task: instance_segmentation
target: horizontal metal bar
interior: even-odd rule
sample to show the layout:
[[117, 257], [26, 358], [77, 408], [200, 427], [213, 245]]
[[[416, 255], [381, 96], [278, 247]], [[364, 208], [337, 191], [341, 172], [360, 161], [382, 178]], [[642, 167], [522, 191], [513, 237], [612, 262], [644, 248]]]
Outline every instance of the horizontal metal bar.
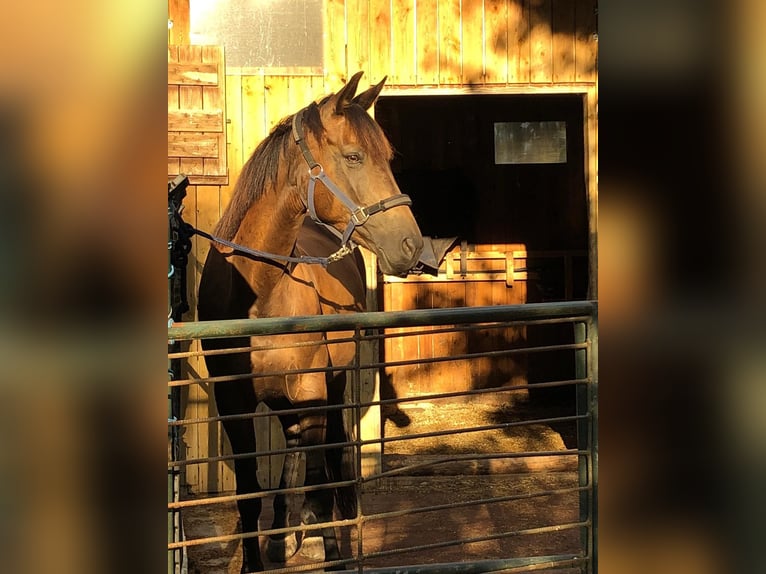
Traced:
[[[520, 568], [537, 567], [533, 569], [552, 568], [567, 566], [573, 566], [588, 559], [574, 555], [552, 555], [523, 558], [499, 559], [452, 563], [443, 563], [373, 568], [364, 568], [365, 574], [487, 574], [493, 572], [519, 571]], [[337, 570], [335, 574], [353, 574], [359, 570]]]
[[434, 325], [446, 325], [456, 323], [473, 323], [506, 321], [583, 316], [590, 316], [596, 312], [596, 303], [588, 301], [536, 303], [520, 305], [506, 305], [487, 307], [474, 307], [355, 313], [319, 316], [264, 318], [176, 323], [168, 328], [168, 339], [185, 340], [200, 338], [223, 338], [245, 336], [361, 329]]
[[[361, 402], [352, 404], [334, 405], [315, 407], [306, 407], [256, 413], [250, 413], [230, 415], [222, 415], [191, 419], [179, 419], [168, 422], [168, 426], [176, 427], [219, 422], [220, 421], [252, 419], [301, 413], [311, 411], [350, 410], [358, 407], [362, 409], [381, 406], [396, 405], [412, 402], [434, 401], [442, 399], [461, 397], [472, 397], [484, 395], [496, 396], [503, 393], [510, 393], [530, 389], [529, 384], [523, 384], [451, 392], [400, 398], [384, 399], [377, 401]], [[533, 383], [533, 389], [550, 388], [560, 388], [592, 383], [589, 378]]]
[[547, 526], [537, 527], [513, 531], [508, 531], [461, 539], [420, 545], [368, 553], [364, 554], [366, 559], [370, 559], [412, 552], [417, 552], [467, 544], [496, 540], [518, 536], [522, 536], [561, 531], [591, 526], [589, 521], [580, 521]]
[[579, 487], [574, 487], [538, 492], [527, 493], [518, 495], [510, 495], [499, 497], [484, 498], [425, 507], [409, 508], [402, 510], [378, 513], [364, 516], [364, 523], [387, 519], [439, 511], [471, 507], [471, 506], [495, 504], [540, 498], [551, 496], [567, 494], [588, 490], [589, 487]]
[[[448, 333], [495, 330], [533, 326], [544, 326], [571, 323], [585, 320], [584, 317], [575, 316], [550, 319], [520, 320], [464, 325], [449, 325], [437, 329], [427, 325], [421, 330], [409, 330], [391, 333], [384, 332], [369, 334], [369, 332], [352, 337], [336, 338], [324, 341], [312, 341], [286, 345], [252, 345], [222, 349], [216, 349], [172, 352], [168, 354], [168, 359], [186, 358], [251, 352], [256, 351], [294, 347], [325, 345], [336, 345], [351, 342], [378, 342], [398, 338], [407, 338], [425, 335], [435, 335]], [[365, 329], [365, 331], [374, 331], [374, 329]]]
[[458, 462], [498, 459], [516, 459], [540, 457], [561, 457], [577, 455], [582, 456], [589, 456], [589, 451], [585, 450], [569, 449], [558, 451], [528, 451], [511, 453], [471, 454], [464, 454], [452, 455], [447, 457], [388, 470], [365, 478], [364, 482], [405, 474], [414, 470], [425, 469], [430, 467]]

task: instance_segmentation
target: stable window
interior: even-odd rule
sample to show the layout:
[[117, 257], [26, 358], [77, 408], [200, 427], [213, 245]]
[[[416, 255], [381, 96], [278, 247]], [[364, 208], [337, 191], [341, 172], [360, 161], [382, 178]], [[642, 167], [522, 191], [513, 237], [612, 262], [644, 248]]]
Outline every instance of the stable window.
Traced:
[[527, 121], [523, 122], [494, 122], [495, 164], [554, 164], [567, 162], [566, 127], [566, 121]]
[[211, 45], [224, 45], [227, 67], [249, 68], [321, 67], [323, 49], [322, 0], [190, 0], [190, 38], [192, 44]]

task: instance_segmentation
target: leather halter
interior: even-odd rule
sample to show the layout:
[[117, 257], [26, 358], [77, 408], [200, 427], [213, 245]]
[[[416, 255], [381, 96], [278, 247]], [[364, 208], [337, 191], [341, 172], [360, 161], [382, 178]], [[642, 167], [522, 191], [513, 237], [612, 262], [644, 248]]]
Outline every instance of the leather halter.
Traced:
[[[347, 248], [349, 243], [353, 246], [350, 237], [356, 227], [364, 225], [371, 215], [399, 206], [409, 206], [413, 203], [407, 194], [397, 194], [365, 207], [360, 207], [336, 186], [325, 173], [323, 168], [313, 157], [305, 141], [302, 120], [305, 108], [297, 112], [292, 119], [292, 133], [294, 141], [300, 148], [303, 156], [309, 167], [308, 171], [310, 178], [308, 186], [307, 209], [310, 216], [318, 224], [326, 228], [341, 240], [341, 249]], [[320, 220], [317, 214], [314, 201], [316, 180], [321, 181], [324, 186], [344, 204], [351, 214], [350, 220], [343, 234], [332, 226]]]

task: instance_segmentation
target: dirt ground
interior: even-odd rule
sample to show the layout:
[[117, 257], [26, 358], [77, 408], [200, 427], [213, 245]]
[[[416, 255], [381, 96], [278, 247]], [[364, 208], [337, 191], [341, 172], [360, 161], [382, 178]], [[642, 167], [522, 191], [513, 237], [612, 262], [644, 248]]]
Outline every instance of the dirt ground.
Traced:
[[[579, 552], [579, 530], [574, 528], [496, 538], [414, 552], [404, 550], [413, 546], [488, 537], [502, 533], [575, 522], [578, 518], [578, 494], [574, 492], [490, 503], [477, 502], [468, 507], [431, 511], [376, 520], [375, 514], [497, 497], [527, 495], [531, 493], [577, 487], [576, 462], [572, 456], [523, 459], [500, 459], [478, 463], [463, 462], [377, 480], [364, 486], [361, 512], [367, 517], [362, 532], [363, 553], [374, 556], [364, 563], [370, 567], [395, 566], [534, 556], [575, 554]], [[451, 454], [502, 453], [529, 451], [562, 451], [573, 439], [574, 427], [564, 425], [557, 431], [547, 424], [536, 424], [386, 443], [383, 454], [384, 470]], [[385, 414], [384, 437], [401, 437], [420, 433], [506, 423], [541, 416], [532, 409], [510, 409], [482, 404], [441, 406], [425, 402]], [[234, 534], [239, 530], [236, 506], [234, 502], [193, 508], [184, 511], [182, 516], [187, 539]], [[240, 545], [236, 542], [191, 546], [188, 550], [190, 574], [238, 574], [240, 567]], [[356, 528], [340, 530], [341, 549], [346, 555], [356, 555], [359, 546]], [[286, 564], [267, 564], [267, 568], [279, 568], [306, 563], [297, 555]], [[271, 504], [267, 499], [261, 522], [265, 527], [271, 523]]]

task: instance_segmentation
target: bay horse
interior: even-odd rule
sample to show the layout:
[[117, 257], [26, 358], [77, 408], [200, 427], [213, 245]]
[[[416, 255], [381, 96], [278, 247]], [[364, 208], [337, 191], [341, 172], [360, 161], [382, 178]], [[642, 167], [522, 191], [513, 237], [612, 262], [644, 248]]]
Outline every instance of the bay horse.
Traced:
[[[356, 95], [361, 71], [337, 92], [281, 120], [258, 146], [243, 167], [230, 202], [214, 230], [212, 246], [205, 262], [198, 291], [198, 317], [203, 320], [290, 316], [354, 312], [364, 310], [366, 289], [363, 262], [355, 244], [375, 252], [381, 272], [402, 276], [417, 263], [424, 242], [412, 212], [410, 198], [400, 192], [389, 166], [393, 151], [381, 128], [368, 113], [384, 86], [385, 80]], [[262, 377], [215, 384], [214, 393], [219, 415], [254, 413], [259, 402], [266, 402], [274, 411], [340, 404], [345, 380], [342, 370], [294, 375]], [[204, 357], [211, 376], [252, 374], [347, 366], [354, 358], [354, 343], [326, 344], [343, 334], [290, 334], [292, 342], [317, 342], [313, 345]], [[339, 409], [314, 410], [280, 418], [289, 447], [328, 444], [345, 440]], [[334, 501], [344, 519], [356, 515], [356, 499], [348, 487], [333, 490], [307, 490], [300, 519], [305, 525], [331, 521]], [[342, 471], [338, 449], [311, 449], [306, 452], [305, 486], [320, 485], [340, 478]], [[309, 530], [302, 540], [303, 550], [313, 547], [310, 556], [329, 561], [341, 559], [334, 528]], [[254, 453], [256, 440], [252, 418], [239, 418], [222, 422], [235, 454]], [[234, 459], [237, 494], [259, 492], [255, 455]], [[266, 550], [271, 561], [284, 562], [299, 549], [296, 536], [268, 536]], [[237, 500], [242, 532], [257, 533], [262, 498]], [[242, 539], [242, 573], [264, 570], [257, 535]], [[258, 338], [203, 339], [203, 350], [258, 346]], [[280, 487], [294, 487], [298, 456], [286, 455]], [[275, 495], [273, 529], [287, 526], [287, 507], [284, 495]], [[322, 265], [299, 257], [325, 258]]]

